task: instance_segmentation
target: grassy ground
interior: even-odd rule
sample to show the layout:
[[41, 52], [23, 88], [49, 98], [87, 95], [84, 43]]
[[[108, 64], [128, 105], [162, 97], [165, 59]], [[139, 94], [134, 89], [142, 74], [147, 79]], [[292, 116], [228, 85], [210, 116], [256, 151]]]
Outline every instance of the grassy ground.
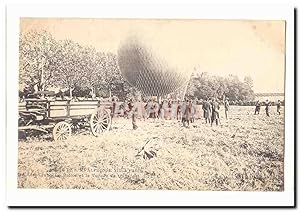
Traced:
[[[46, 137], [32, 138], [19, 141], [18, 186], [22, 188], [65, 188], [88, 189], [160, 189], [183, 190], [221, 190], [262, 191], [283, 191], [284, 163], [284, 114], [277, 115], [275, 106], [271, 110], [271, 117], [267, 117], [262, 107], [262, 114], [253, 116], [254, 107], [247, 107], [231, 106], [229, 120], [224, 119], [223, 110], [221, 116], [221, 126], [211, 126], [205, 123], [203, 119], [198, 120], [187, 129], [182, 127], [175, 121], [155, 122], [151, 120], [138, 122], [138, 130], [132, 130], [131, 121], [126, 119], [114, 120], [113, 129], [100, 137], [94, 137], [87, 131], [73, 136], [69, 141], [58, 143], [50, 140]], [[144, 156], [151, 156], [151, 150], [154, 157], [150, 159]], [[144, 145], [144, 150], [140, 151]]]

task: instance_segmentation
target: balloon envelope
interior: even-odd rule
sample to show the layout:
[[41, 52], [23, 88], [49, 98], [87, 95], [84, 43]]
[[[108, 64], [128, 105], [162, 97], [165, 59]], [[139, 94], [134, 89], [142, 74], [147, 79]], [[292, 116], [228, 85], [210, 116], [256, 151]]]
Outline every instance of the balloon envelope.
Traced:
[[132, 37], [128, 37], [125, 41], [120, 44], [118, 51], [118, 61], [120, 69], [122, 74], [129, 83], [137, 88], [142, 91], [144, 95], [149, 96], [164, 96], [175, 91], [180, 88], [184, 86], [188, 82], [190, 74], [181, 70], [174, 63], [174, 61], [169, 61], [153, 48], [140, 38], [134, 36]]

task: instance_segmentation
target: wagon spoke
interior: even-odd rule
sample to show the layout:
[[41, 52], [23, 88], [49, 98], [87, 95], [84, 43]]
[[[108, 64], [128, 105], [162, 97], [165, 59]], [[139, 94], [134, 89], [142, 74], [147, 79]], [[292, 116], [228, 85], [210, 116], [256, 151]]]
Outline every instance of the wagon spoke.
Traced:
[[61, 136], [64, 141], [67, 137], [66, 134], [62, 134], [62, 136]]
[[101, 119], [102, 115], [102, 111], [101, 113], [99, 112], [98, 111], [96, 118], [97, 116], [97, 120]]
[[102, 126], [102, 122], [99, 123], [99, 128], [101, 131], [101, 133], [105, 131], [103, 130]]
[[58, 135], [57, 140], [62, 140], [62, 139], [61, 135]]
[[64, 139], [63, 133], [62, 135], [60, 135], [61, 140], [65, 140]]
[[106, 127], [105, 125], [101, 123], [101, 126], [104, 132], [105, 129], [107, 129], [107, 125]]
[[98, 124], [97, 127], [97, 133], [101, 133], [101, 131], [102, 131], [100, 126]]
[[93, 127], [93, 131], [96, 132], [97, 132], [97, 125], [94, 125]]
[[93, 121], [94, 124], [96, 124], [100, 122], [97, 120], [98, 121], [94, 120]]
[[103, 119], [102, 123], [108, 123], [109, 119], [107, 118], [105, 119]]

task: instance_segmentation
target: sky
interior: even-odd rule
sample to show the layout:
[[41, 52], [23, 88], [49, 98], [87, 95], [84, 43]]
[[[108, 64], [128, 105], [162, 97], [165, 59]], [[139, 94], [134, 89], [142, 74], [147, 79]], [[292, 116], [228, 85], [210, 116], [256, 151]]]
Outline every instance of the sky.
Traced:
[[82, 45], [87, 45], [95, 47], [98, 51], [107, 52], [112, 52], [117, 54], [120, 44], [130, 36], [137, 36], [145, 42], [158, 55], [168, 62], [171, 66], [175, 66], [184, 73], [191, 72], [195, 69], [200, 72], [207, 72], [212, 75], [227, 76], [230, 74], [237, 75], [242, 81], [245, 76], [251, 76], [254, 84], [254, 92], [259, 93], [284, 93], [285, 53], [285, 22], [280, 20], [268, 21], [234, 20], [167, 20], [127, 19], [87, 19], [71, 18], [67, 19], [51, 18], [22, 18], [20, 21], [20, 31], [23, 33], [33, 30], [44, 30], [49, 31], [57, 40], [71, 39]]

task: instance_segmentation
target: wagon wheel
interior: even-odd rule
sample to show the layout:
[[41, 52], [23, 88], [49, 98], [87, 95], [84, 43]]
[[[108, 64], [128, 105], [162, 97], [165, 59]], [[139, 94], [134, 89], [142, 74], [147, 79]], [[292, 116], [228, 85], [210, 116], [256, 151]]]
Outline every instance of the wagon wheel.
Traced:
[[71, 135], [71, 125], [68, 123], [64, 121], [60, 121], [62, 122], [58, 122], [54, 127], [53, 132], [53, 137], [55, 141], [63, 141], [68, 139]]
[[109, 130], [110, 129], [111, 121], [110, 113], [104, 109], [102, 108], [100, 108], [91, 115], [90, 121], [90, 125], [92, 133], [95, 136], [99, 136], [100, 134], [105, 132]]

